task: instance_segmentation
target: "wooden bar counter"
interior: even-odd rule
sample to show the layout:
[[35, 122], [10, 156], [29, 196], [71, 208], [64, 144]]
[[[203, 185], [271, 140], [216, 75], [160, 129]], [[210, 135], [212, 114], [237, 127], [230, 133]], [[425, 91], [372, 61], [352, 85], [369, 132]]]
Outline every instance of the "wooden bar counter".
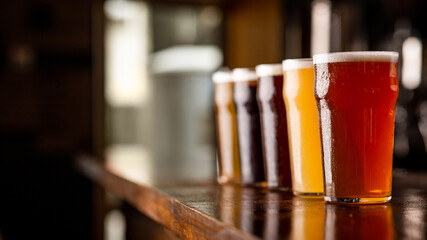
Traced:
[[266, 189], [246, 188], [235, 186], [220, 186], [214, 181], [174, 181], [170, 179], [166, 181], [145, 179], [136, 174], [123, 168], [116, 164], [101, 163], [90, 157], [79, 157], [78, 165], [82, 172], [88, 177], [127, 201], [142, 213], [166, 227], [183, 239], [427, 239], [427, 172], [409, 172], [405, 170], [395, 170], [393, 178], [393, 197], [390, 203], [373, 205], [338, 205], [325, 203], [322, 198], [305, 198], [295, 197], [286, 192], [270, 191]]

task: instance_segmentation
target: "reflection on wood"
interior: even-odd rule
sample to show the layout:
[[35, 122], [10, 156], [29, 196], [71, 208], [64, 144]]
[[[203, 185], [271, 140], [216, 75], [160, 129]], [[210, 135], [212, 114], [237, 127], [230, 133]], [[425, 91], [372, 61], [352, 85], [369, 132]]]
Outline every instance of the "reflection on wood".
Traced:
[[266, 195], [266, 201], [265, 205], [266, 211], [266, 217], [263, 238], [266, 239], [285, 239], [289, 238], [291, 224], [292, 218], [291, 220], [292, 205], [290, 204], [293, 200], [292, 194], [290, 192], [286, 193], [280, 192], [268, 192]]
[[240, 221], [240, 228], [244, 231], [260, 237], [262, 236], [265, 219], [265, 210], [263, 207], [263, 199], [266, 194], [262, 194], [254, 188], [246, 188], [242, 188], [242, 190], [240, 198], [241, 202], [240, 204], [241, 208]]
[[[186, 239], [196, 238], [209, 239], [258, 239], [249, 234], [228, 225], [206, 214], [202, 214], [199, 210], [184, 204], [160, 190], [152, 186], [141, 183], [137, 184], [126, 179], [111, 172], [101, 163], [88, 157], [83, 157], [78, 161], [78, 165], [84, 174], [93, 180], [101, 184], [122, 198], [126, 200], [141, 212], [171, 230], [180, 237]], [[206, 188], [211, 188], [212, 186], [207, 185]], [[180, 193], [185, 195], [185, 191]], [[217, 185], [213, 185], [216, 189]]]
[[[169, 229], [181, 238], [188, 239], [305, 239], [400, 239], [427, 239], [425, 227], [427, 220], [427, 172], [413, 173], [401, 172], [393, 177], [393, 198], [390, 204], [368, 205], [343, 205], [325, 204], [321, 198], [303, 198], [295, 197], [289, 192], [272, 191], [261, 188], [243, 188], [231, 185], [224, 186], [218, 185], [214, 179], [210, 182], [203, 181], [183, 182], [177, 181], [141, 182], [135, 183], [123, 172], [114, 171], [103, 164], [89, 158], [81, 158], [78, 163], [84, 174], [126, 200], [144, 214]], [[160, 172], [155, 172], [157, 180], [162, 177]]]
[[236, 186], [230, 185], [225, 185], [221, 187], [220, 212], [220, 220], [227, 224], [232, 225], [230, 226], [239, 227], [240, 205], [238, 202], [232, 200], [239, 198], [237, 197], [241, 196], [241, 188]]
[[305, 198], [295, 197], [293, 200], [292, 222], [291, 235], [291, 239], [299, 239], [303, 240], [308, 239], [312, 240], [317, 239], [323, 239], [324, 235], [324, 202], [322, 198]]
[[325, 239], [381, 239], [386, 240], [395, 238], [392, 208], [391, 204], [369, 205], [359, 205], [345, 206], [330, 204], [326, 204], [325, 208], [326, 216], [325, 220], [326, 224], [325, 228], [330, 230], [325, 232]]

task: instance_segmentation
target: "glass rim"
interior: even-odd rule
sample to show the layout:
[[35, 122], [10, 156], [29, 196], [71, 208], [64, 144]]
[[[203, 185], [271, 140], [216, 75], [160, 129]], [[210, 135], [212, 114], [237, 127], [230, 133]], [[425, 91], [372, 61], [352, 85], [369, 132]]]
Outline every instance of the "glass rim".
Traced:
[[215, 83], [220, 83], [231, 82], [233, 81], [232, 74], [230, 71], [226, 70], [221, 70], [214, 72], [212, 75], [212, 81]]
[[313, 59], [311, 58], [297, 58], [295, 59], [286, 59], [282, 61], [282, 69], [283, 71], [299, 69], [313, 68]]
[[274, 63], [272, 64], [260, 64], [255, 67], [256, 75], [259, 77], [278, 76], [283, 76], [282, 65], [281, 63]]
[[317, 54], [313, 56], [313, 64], [327, 63], [342, 62], [369, 62], [367, 61], [376, 62], [398, 62], [398, 58], [399, 54], [393, 51], [350, 51], [348, 52], [339, 52], [327, 53]]
[[232, 74], [233, 82], [240, 82], [253, 81], [257, 81], [258, 79], [256, 74], [255, 69], [251, 68], [235, 68], [234, 70], [233, 68]]

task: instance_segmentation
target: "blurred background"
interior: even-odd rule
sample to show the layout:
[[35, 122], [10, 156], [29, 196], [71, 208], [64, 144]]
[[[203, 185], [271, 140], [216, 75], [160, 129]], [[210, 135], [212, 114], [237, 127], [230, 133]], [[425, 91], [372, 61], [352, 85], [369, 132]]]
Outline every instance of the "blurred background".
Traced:
[[251, 67], [263, 63], [276, 63], [288, 58], [311, 57], [314, 53], [362, 50], [389, 50], [400, 52], [399, 78], [400, 91], [396, 112], [394, 166], [403, 169], [427, 169], [427, 53], [425, 49], [427, 37], [427, 2], [420, 0], [303, 0], [297, 1], [263, 0], [90, 0], [59, 1], [37, 0], [0, 1], [0, 147], [2, 156], [0, 162], [0, 239], [50, 238], [73, 239], [152, 239], [173, 238], [170, 234], [128, 205], [89, 181], [76, 170], [75, 161], [77, 155], [83, 153], [90, 154], [112, 165], [132, 170], [136, 179], [154, 181], [159, 175], [174, 178], [211, 180], [215, 178], [215, 136], [213, 106], [213, 88], [209, 75], [221, 66], [238, 67]]

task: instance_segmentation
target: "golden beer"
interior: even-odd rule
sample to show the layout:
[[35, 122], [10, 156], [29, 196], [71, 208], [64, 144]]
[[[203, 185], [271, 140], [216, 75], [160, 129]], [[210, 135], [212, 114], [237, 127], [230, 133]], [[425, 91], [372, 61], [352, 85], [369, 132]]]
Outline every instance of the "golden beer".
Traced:
[[218, 146], [218, 181], [220, 184], [231, 183], [236, 183], [240, 182], [240, 168], [239, 151], [237, 135], [236, 112], [233, 99], [234, 83], [233, 84], [231, 73], [226, 71], [219, 71], [214, 73], [212, 77], [215, 86], [215, 92], [214, 96], [216, 120], [216, 127]]
[[321, 148], [317, 107], [313, 92], [314, 82], [314, 71], [311, 59], [294, 59], [283, 61], [284, 79], [283, 95], [286, 107], [287, 113], [291, 162], [292, 184], [293, 191], [295, 195], [322, 195], [323, 191]]

